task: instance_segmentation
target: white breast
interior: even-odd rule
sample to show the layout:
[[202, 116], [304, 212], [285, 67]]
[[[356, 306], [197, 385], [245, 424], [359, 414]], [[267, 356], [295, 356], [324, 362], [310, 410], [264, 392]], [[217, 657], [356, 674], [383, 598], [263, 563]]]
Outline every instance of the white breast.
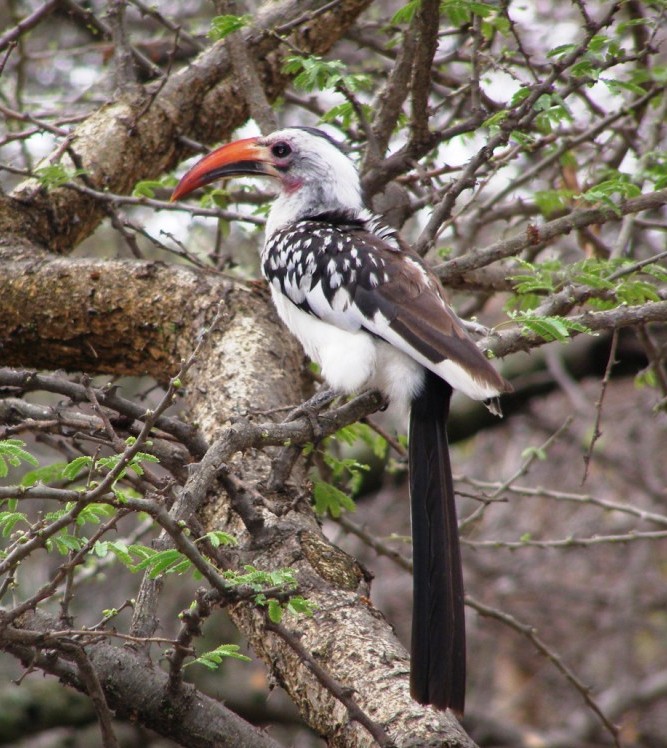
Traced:
[[302, 345], [307, 355], [321, 367], [322, 376], [332, 388], [346, 394], [350, 394], [368, 387], [377, 388], [387, 397], [393, 407], [403, 414], [408, 412], [411, 399], [419, 389], [423, 380], [423, 368], [415, 361], [397, 349], [362, 330], [354, 331], [343, 330], [301, 310], [293, 304], [272, 284], [271, 290], [274, 303], [280, 317]]

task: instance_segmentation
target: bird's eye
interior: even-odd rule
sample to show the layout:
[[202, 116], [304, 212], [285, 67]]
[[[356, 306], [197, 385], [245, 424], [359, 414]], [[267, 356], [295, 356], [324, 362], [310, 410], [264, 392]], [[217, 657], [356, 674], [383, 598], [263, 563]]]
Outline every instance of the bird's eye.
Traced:
[[284, 158], [288, 156], [292, 153], [292, 149], [287, 143], [283, 142], [279, 142], [271, 147], [271, 152], [275, 157], [280, 158]]

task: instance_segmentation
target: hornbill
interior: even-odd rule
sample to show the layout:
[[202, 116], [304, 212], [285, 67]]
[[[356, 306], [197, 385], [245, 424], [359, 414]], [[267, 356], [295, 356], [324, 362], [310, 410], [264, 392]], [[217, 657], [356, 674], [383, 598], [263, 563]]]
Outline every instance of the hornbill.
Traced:
[[364, 207], [358, 171], [336, 142], [322, 131], [307, 127], [289, 127], [263, 137], [251, 137], [222, 146], [199, 161], [183, 177], [172, 195], [173, 201], [216, 179], [244, 175], [273, 177], [281, 187], [268, 216], [261, 262], [279, 316], [301, 343], [308, 356], [319, 364], [324, 378], [332, 388], [347, 394], [369, 386], [380, 390], [393, 405], [410, 412], [409, 454], [414, 590], [411, 647], [411, 695], [419, 702], [463, 714], [466, 670], [464, 600], [457, 522], [446, 429], [452, 387], [477, 400], [491, 400], [512, 389], [475, 345], [448, 304], [439, 281], [417, 254], [413, 253], [394, 231]]

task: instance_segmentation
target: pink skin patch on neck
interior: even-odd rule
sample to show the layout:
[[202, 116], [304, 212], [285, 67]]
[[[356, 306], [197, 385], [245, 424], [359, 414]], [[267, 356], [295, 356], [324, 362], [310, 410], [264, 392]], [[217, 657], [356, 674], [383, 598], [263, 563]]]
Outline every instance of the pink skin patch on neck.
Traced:
[[282, 180], [282, 184], [284, 192], [288, 194], [292, 194], [303, 186], [303, 181], [299, 179], [295, 178], [291, 178], [287, 177]]

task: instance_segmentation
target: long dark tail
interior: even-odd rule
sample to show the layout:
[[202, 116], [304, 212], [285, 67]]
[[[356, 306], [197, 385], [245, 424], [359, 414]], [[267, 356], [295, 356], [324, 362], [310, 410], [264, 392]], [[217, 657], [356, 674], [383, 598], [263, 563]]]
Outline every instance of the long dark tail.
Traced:
[[443, 710], [449, 708], [462, 715], [464, 710], [466, 669], [464, 597], [457, 520], [446, 430], [452, 388], [449, 384], [427, 370], [425, 384], [420, 394], [413, 400], [410, 419], [409, 454], [413, 552], [413, 584], [414, 590], [411, 653], [411, 693], [413, 698], [423, 704], [430, 704]]

